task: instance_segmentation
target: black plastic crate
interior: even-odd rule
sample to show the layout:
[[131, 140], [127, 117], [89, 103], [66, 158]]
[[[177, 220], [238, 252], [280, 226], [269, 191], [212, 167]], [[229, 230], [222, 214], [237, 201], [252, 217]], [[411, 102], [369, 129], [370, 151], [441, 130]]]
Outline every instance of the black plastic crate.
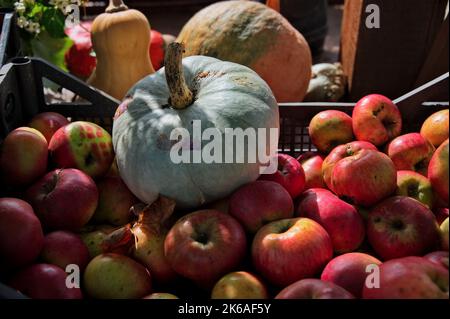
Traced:
[[[85, 120], [97, 123], [111, 132], [114, 112], [120, 102], [101, 91], [89, 86], [84, 82], [39, 58], [20, 58], [14, 58], [0, 69], [0, 143], [11, 130], [27, 123], [37, 113], [49, 111], [57, 112], [74, 120]], [[296, 156], [303, 152], [315, 150], [308, 137], [308, 126], [312, 117], [321, 111], [332, 109], [338, 110], [351, 114], [355, 103], [281, 103], [280, 108], [280, 137], [279, 148], [281, 152]], [[422, 122], [432, 113], [444, 108], [448, 108], [448, 102], [431, 102], [434, 96], [448, 90], [448, 73], [447, 73], [393, 101], [399, 106], [404, 122], [404, 132], [418, 130]], [[76, 100], [71, 103], [49, 103], [45, 101], [43, 79], [47, 79], [65, 88], [82, 97], [83, 101]]]

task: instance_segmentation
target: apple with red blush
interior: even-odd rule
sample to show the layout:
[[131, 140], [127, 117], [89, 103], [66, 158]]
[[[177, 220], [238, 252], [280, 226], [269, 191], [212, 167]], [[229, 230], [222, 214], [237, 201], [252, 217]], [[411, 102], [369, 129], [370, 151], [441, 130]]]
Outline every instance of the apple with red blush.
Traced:
[[55, 265], [65, 270], [68, 265], [77, 265], [82, 272], [90, 260], [89, 250], [80, 237], [76, 234], [68, 231], [54, 231], [46, 235], [44, 239], [44, 244], [40, 255], [42, 260], [46, 263]]
[[360, 141], [366, 141], [371, 143], [378, 147], [382, 146], [399, 135], [400, 135], [402, 128], [402, 121], [401, 114], [397, 106], [388, 98], [379, 94], [372, 94], [364, 97], [357, 102], [353, 110], [352, 117], [353, 129], [356, 139]]
[[299, 203], [296, 210], [296, 216], [307, 217], [319, 223], [328, 233], [332, 241], [335, 253], [342, 253], [354, 251], [360, 246], [365, 236], [365, 227], [363, 219], [357, 209], [353, 206], [340, 199], [330, 191], [323, 189], [308, 189], [299, 199]]
[[319, 154], [315, 152], [308, 152], [301, 154], [297, 159], [302, 166], [305, 173], [305, 190], [313, 188], [326, 188], [322, 173], [322, 166], [324, 158]]
[[347, 143], [354, 140], [352, 124], [352, 118], [344, 112], [336, 110], [327, 110], [318, 113], [312, 118], [308, 127], [310, 137], [313, 144], [317, 147], [318, 151], [324, 154], [328, 154], [332, 149], [339, 145]]
[[380, 257], [385, 260], [410, 256], [420, 256], [434, 250], [439, 247], [440, 239], [439, 227], [435, 217], [431, 210], [426, 206], [413, 198], [400, 196], [394, 196], [383, 201], [373, 208], [369, 215], [369, 219], [367, 223], [367, 236], [370, 243], [373, 248]]
[[112, 144], [111, 135], [101, 127], [93, 123], [82, 121], [76, 121], [58, 129], [54, 134], [49, 144], [50, 157], [53, 163], [59, 168], [75, 168], [81, 170], [90, 176], [94, 178], [100, 177], [106, 174], [110, 169], [114, 159], [114, 153]]
[[86, 224], [91, 218], [95, 211], [98, 201], [98, 189], [93, 179], [83, 172], [77, 169], [70, 168], [68, 169], [57, 169], [48, 173], [30, 187], [26, 192], [26, 197], [33, 207], [34, 210], [46, 230], [78, 230]]
[[40, 177], [46, 173], [48, 161], [48, 144], [44, 136], [38, 130], [27, 127], [19, 127], [8, 134], [1, 145], [0, 152], [0, 180], [6, 185], [15, 188], [22, 188], [29, 185]]
[[32, 118], [28, 125], [30, 127], [35, 129], [39, 131], [43, 134], [49, 144], [52, 137], [57, 130], [65, 125], [69, 124], [69, 120], [61, 114], [53, 112], [44, 112], [36, 115]]
[[387, 261], [382, 264], [379, 269], [379, 285], [375, 286], [365, 286], [363, 290], [363, 299], [444, 299], [448, 300], [449, 284], [449, 274], [448, 270], [441, 266], [430, 261], [423, 257], [409, 256], [410, 257], [399, 258]]
[[372, 267], [381, 265], [381, 261], [369, 254], [357, 252], [353, 252], [337, 256], [326, 265], [321, 275], [321, 280], [328, 282], [331, 282], [345, 289], [351, 293], [357, 298], [361, 298], [364, 286], [365, 286], [368, 275], [372, 273], [373, 269]]
[[294, 213], [294, 206], [292, 198], [288, 192], [279, 184], [272, 181], [258, 180], [257, 181], [247, 184], [240, 188], [230, 197], [228, 210], [229, 214], [239, 221], [249, 233], [255, 233], [266, 223], [277, 220], [292, 217]]
[[343, 288], [331, 282], [324, 281], [319, 279], [311, 278], [301, 280], [290, 285], [278, 293], [275, 299], [354, 299], [355, 297], [349, 292]]
[[397, 137], [388, 144], [387, 153], [392, 160], [397, 170], [406, 170], [415, 171], [427, 177], [428, 166], [435, 149], [433, 145], [419, 133], [409, 133]]
[[265, 174], [261, 175], [259, 179], [262, 180], [272, 181], [277, 183], [284, 187], [288, 192], [292, 198], [295, 198], [302, 193], [305, 187], [305, 173], [303, 169], [301, 164], [294, 158], [286, 154], [277, 154], [278, 170], [273, 174]]

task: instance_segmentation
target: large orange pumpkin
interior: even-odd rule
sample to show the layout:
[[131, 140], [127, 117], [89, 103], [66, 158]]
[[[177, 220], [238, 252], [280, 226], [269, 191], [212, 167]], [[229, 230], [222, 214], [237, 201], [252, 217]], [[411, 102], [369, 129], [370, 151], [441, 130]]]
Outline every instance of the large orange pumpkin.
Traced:
[[305, 39], [287, 20], [274, 10], [258, 2], [237, 0], [218, 2], [203, 9], [193, 16], [182, 29], [177, 41], [185, 43], [186, 49], [186, 55], [206, 55], [248, 66], [258, 73], [270, 86], [278, 102], [294, 102], [301, 101], [306, 93], [311, 75], [311, 67], [312, 61], [310, 49]]

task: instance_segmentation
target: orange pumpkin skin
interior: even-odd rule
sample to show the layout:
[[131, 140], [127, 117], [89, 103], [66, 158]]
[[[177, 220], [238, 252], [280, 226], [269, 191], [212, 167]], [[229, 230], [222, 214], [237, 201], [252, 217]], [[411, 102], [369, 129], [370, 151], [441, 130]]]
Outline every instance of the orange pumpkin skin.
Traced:
[[224, 1], [213, 4], [201, 10], [188, 21], [179, 35], [177, 41], [186, 44], [186, 56], [197, 55], [205, 55], [215, 57], [222, 60], [238, 63], [250, 67], [262, 77], [271, 88], [278, 102], [295, 102], [302, 101], [306, 93], [311, 75], [312, 58], [308, 44], [302, 35], [283, 17], [275, 11], [258, 2], [240, 1]]

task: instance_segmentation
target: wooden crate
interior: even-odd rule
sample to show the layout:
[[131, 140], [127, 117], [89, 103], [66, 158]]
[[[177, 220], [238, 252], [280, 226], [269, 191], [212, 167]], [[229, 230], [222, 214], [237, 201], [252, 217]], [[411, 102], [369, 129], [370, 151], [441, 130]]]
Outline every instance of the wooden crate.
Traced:
[[[349, 99], [355, 101], [369, 93], [380, 93], [392, 98], [405, 93], [443, 73], [448, 72], [448, 19], [444, 21], [445, 10], [447, 5], [447, 0], [410, 0], [406, 1], [360, 0], [346, 0], [344, 10], [341, 34], [341, 59], [344, 70], [349, 79]], [[371, 4], [376, 4], [380, 10], [380, 28], [368, 28], [366, 24], [366, 18], [371, 14], [366, 12], [366, 7]]]

